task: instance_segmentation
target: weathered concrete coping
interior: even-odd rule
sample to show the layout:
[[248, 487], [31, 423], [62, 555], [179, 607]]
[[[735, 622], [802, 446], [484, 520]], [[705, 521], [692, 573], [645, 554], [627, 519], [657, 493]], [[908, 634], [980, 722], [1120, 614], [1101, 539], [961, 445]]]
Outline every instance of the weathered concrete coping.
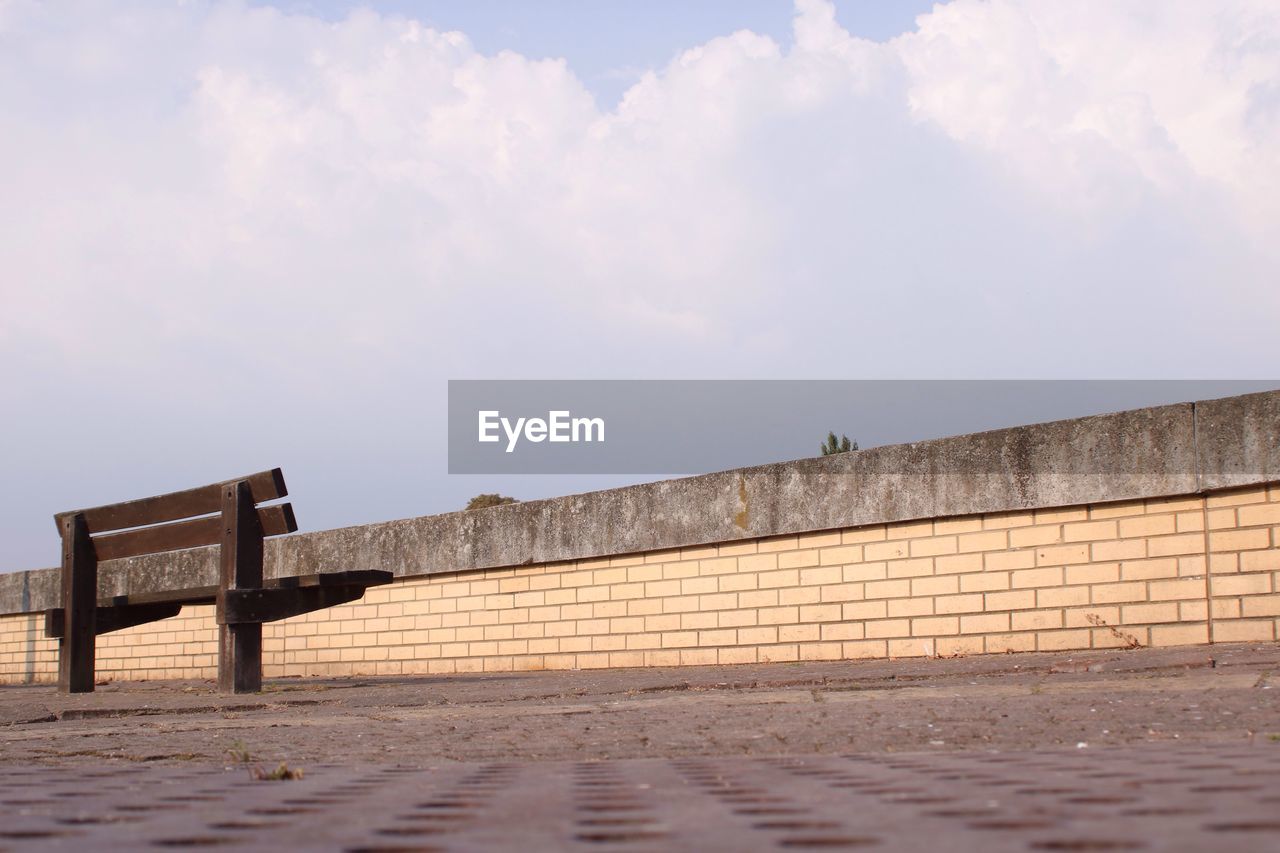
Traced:
[[[880, 523], [1179, 495], [1280, 481], [1280, 390], [1217, 400], [1171, 405], [884, 447], [505, 506], [294, 535], [268, 541], [265, 567], [270, 576], [356, 569], [385, 569], [403, 577], [591, 558]], [[216, 548], [106, 562], [99, 572], [103, 596], [216, 584]], [[0, 575], [0, 614], [34, 612], [59, 605], [56, 569], [44, 569]]]

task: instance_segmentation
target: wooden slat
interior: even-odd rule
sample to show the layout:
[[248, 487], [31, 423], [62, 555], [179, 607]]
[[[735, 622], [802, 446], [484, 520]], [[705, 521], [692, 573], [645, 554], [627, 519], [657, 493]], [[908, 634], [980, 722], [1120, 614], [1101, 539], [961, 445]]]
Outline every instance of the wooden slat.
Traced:
[[231, 625], [258, 624], [275, 621], [353, 601], [359, 600], [365, 594], [365, 585], [331, 585], [290, 588], [229, 590], [224, 593], [224, 604], [218, 615], [219, 624]]
[[[178, 615], [183, 607], [180, 603], [154, 603], [116, 606], [98, 606], [96, 613], [95, 633], [99, 635], [156, 621]], [[65, 611], [59, 608], [46, 611], [45, 636], [49, 638], [61, 638], [65, 631]]]
[[262, 632], [260, 623], [225, 623], [223, 618], [228, 591], [262, 588], [263, 579], [263, 533], [248, 485], [241, 482], [225, 486], [221, 492], [221, 530], [219, 590], [216, 602], [217, 628], [219, 640], [219, 659], [218, 680], [220, 692], [238, 693], [255, 693], [261, 690], [262, 668]]
[[[96, 537], [93, 539], [99, 560], [108, 560], [219, 544], [222, 536], [222, 516], [215, 515], [188, 521], [181, 521]], [[290, 504], [286, 503], [257, 509], [259, 521], [265, 536], [283, 535], [297, 531], [297, 524]]]
[[[391, 572], [382, 570], [354, 570], [342, 572], [331, 572], [267, 579], [262, 583], [265, 589], [292, 589], [322, 586], [351, 586], [358, 585], [366, 587], [389, 583], [395, 578]], [[149, 604], [158, 603], [205, 604], [215, 602], [218, 586], [202, 586], [114, 596], [100, 599], [99, 607]]]
[[59, 656], [59, 688], [61, 692], [74, 693], [93, 692], [96, 645], [97, 563], [93, 543], [83, 517], [78, 513], [62, 519], [62, 561], [61, 574], [63, 610], [65, 614], [64, 635], [60, 641]]
[[115, 504], [56, 514], [55, 519], [60, 525], [62, 518], [77, 513], [83, 514], [90, 533], [97, 533], [155, 524], [220, 512], [223, 486], [243, 480], [249, 482], [254, 503], [261, 503], [287, 496], [287, 490], [281, 469], [275, 468], [270, 470], [187, 490]]

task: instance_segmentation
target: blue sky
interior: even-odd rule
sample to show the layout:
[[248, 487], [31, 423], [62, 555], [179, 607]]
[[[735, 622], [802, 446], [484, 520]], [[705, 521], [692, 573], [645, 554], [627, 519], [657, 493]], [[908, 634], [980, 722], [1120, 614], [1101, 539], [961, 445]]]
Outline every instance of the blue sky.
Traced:
[[[53, 514], [283, 466], [305, 530], [455, 510], [476, 492], [501, 491], [526, 499], [627, 483], [629, 478], [448, 476], [445, 439], [447, 380], [471, 378], [934, 379], [1272, 379], [1280, 362], [1280, 243], [1280, 13], [1274, 0], [1063, 2], [1056, 0], [954, 0], [945, 4], [780, 2], [341, 4], [334, 3], [0, 1], [0, 413], [0, 571], [54, 563]], [[798, 435], [795, 447], [759, 447], [759, 463], [807, 452], [814, 438]], [[906, 423], [877, 441], [921, 437]], [[855, 422], [830, 427], [867, 439]]]
[[[790, 43], [793, 5], [787, 0], [646, 0], [458, 0], [355, 3], [344, 0], [301, 0], [279, 3], [257, 3], [338, 21], [355, 9], [372, 9], [381, 13], [415, 18], [435, 28], [465, 32], [480, 52], [514, 51], [533, 58], [563, 58], [603, 105], [611, 107], [643, 70], [661, 67], [684, 49], [743, 28], [768, 35], [784, 45]], [[835, 4], [840, 20], [852, 34], [882, 42], [914, 28], [915, 17], [930, 10], [934, 4], [920, 0], [840, 0]]]

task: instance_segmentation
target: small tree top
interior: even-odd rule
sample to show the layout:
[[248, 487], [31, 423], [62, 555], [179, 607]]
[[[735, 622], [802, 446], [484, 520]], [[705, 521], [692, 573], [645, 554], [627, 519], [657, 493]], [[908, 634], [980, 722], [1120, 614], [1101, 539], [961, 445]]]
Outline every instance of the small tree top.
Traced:
[[821, 455], [825, 456], [859, 450], [858, 443], [849, 439], [847, 435], [841, 435], [838, 440], [834, 432], [829, 432], [827, 439], [821, 446]]
[[469, 500], [465, 508], [466, 510], [481, 509], [506, 504], [519, 503], [517, 499], [495, 493], [486, 493], [477, 495]]

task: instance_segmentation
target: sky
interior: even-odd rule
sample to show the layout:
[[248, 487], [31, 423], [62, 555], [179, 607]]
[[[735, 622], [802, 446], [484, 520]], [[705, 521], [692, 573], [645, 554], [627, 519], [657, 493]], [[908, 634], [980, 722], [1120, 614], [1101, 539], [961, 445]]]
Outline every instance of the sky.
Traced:
[[[304, 531], [453, 510], [482, 490], [533, 498], [631, 482], [627, 479], [448, 477], [445, 454], [445, 382], [465, 378], [1083, 378], [1272, 379], [1280, 356], [1280, 4], [1273, 0], [1022, 0], [959, 0], [935, 5], [894, 2], [399, 2], [365, 6], [336, 2], [0, 2], [0, 483], [0, 570], [54, 565], [58, 551], [51, 514], [283, 466]], [[759, 462], [798, 455], [793, 447], [767, 447]]]

